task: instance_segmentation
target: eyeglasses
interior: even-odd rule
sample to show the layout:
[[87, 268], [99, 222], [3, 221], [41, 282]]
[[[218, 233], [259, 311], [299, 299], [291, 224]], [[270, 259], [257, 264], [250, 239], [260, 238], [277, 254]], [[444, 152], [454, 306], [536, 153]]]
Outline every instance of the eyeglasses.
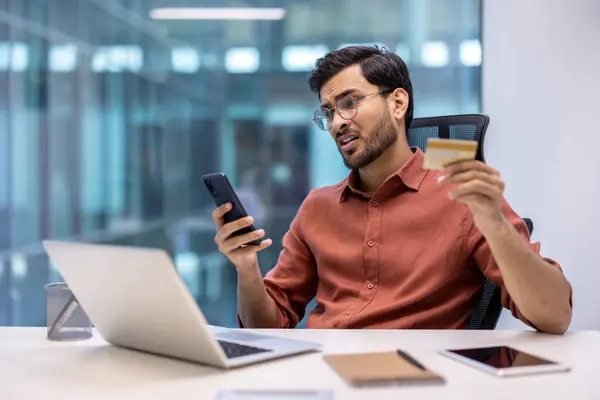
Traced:
[[335, 110], [344, 120], [352, 120], [357, 114], [359, 102], [367, 97], [384, 93], [391, 92], [391, 90], [381, 90], [381, 91], [356, 97], [349, 95], [344, 96], [337, 101], [335, 108], [327, 109], [329, 108], [322, 107], [316, 110], [314, 114], [313, 120], [318, 128], [324, 131], [329, 131], [332, 127], [334, 112]]

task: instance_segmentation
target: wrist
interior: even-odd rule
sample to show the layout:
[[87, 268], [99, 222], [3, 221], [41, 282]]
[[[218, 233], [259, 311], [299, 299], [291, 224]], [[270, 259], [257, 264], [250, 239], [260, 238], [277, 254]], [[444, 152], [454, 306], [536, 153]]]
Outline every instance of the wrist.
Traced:
[[246, 265], [238, 266], [236, 264], [236, 268], [238, 275], [239, 279], [244, 280], [251, 280], [256, 279], [257, 275], [262, 279], [260, 271], [260, 267], [258, 263], [254, 261], [254, 263]]
[[488, 220], [479, 228], [484, 237], [489, 241], [495, 239], [493, 238], [502, 237], [511, 231], [509, 230], [514, 228], [512, 226], [502, 213], [496, 217]]

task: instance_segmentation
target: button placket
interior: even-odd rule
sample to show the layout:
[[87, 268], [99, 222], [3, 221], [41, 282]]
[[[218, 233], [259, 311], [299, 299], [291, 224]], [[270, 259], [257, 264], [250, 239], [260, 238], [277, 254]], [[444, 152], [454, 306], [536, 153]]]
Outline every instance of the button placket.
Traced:
[[372, 301], [377, 291], [377, 287], [373, 282], [378, 282], [379, 262], [379, 251], [377, 242], [381, 234], [383, 206], [380, 201], [371, 199], [367, 206], [367, 220], [365, 228], [365, 239], [364, 254], [365, 280], [363, 280], [356, 303], [351, 312], [346, 312], [347, 326], [351, 326], [353, 321], [359, 319], [363, 309]]

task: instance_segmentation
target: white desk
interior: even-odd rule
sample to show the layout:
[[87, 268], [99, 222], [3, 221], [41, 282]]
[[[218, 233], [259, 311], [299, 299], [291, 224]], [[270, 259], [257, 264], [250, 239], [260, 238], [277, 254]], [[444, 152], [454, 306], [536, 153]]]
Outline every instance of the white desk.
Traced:
[[[6, 328], [0, 328], [0, 399], [62, 399], [214, 399], [220, 389], [261, 389], [268, 388], [291, 389], [314, 387], [333, 390], [337, 399], [402, 399], [475, 399], [479, 400], [552, 399], [600, 399], [600, 332], [581, 332], [558, 336], [546, 335], [529, 332], [485, 331], [385, 331], [309, 330], [263, 331], [273, 334], [318, 341], [324, 344], [323, 352], [302, 355], [268, 362], [231, 371], [223, 371], [110, 346], [97, 336], [87, 341], [58, 343], [46, 340], [44, 328]], [[397, 348], [406, 349], [428, 367], [443, 375], [448, 382], [443, 386], [399, 386], [382, 388], [356, 389], [349, 387], [322, 359], [322, 353], [339, 353], [392, 350]], [[527, 377], [497, 378], [436, 354], [438, 347], [507, 344], [573, 365], [572, 372]]]

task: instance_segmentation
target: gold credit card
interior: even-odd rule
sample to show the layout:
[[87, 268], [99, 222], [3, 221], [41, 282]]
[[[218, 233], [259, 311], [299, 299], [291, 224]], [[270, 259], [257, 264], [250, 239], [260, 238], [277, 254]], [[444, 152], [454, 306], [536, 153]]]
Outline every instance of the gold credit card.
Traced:
[[425, 153], [423, 168], [428, 169], [443, 169], [448, 165], [458, 161], [471, 160], [475, 160], [478, 145], [478, 141], [464, 140], [459, 140], [432, 138], [428, 138], [427, 147]]

